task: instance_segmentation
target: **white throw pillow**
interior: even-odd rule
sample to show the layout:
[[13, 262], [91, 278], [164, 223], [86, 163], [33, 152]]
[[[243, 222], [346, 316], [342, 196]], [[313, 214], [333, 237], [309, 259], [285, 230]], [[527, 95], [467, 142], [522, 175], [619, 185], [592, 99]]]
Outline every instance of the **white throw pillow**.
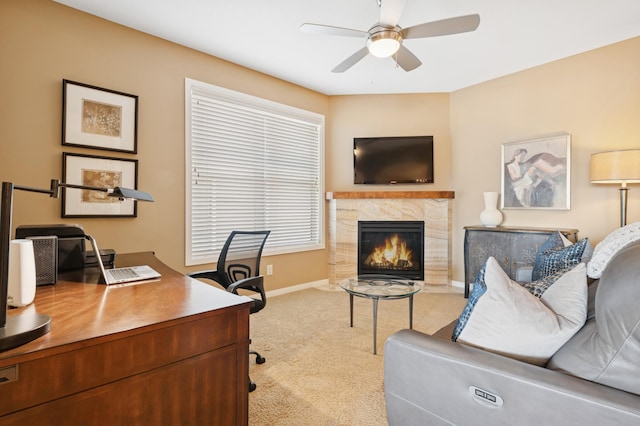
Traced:
[[544, 365], [556, 351], [566, 343], [585, 323], [587, 310], [587, 294], [586, 267], [582, 262], [561, 276], [555, 283], [548, 288], [540, 298], [533, 296], [528, 290], [509, 278], [494, 258], [490, 257], [487, 261], [484, 278], [486, 290], [478, 299], [464, 327], [457, 338], [458, 342], [462, 343], [538, 365]]
[[605, 237], [606, 238], [596, 245], [591, 258], [587, 266], [587, 275], [592, 278], [597, 279], [601, 276], [609, 261], [623, 248], [633, 242], [640, 240], [640, 222], [635, 222], [615, 230]]

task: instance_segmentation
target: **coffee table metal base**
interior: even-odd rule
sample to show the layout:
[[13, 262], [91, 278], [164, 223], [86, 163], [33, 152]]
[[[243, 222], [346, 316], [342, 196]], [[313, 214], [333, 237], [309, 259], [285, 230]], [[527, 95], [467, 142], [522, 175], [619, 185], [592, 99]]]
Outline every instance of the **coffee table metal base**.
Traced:
[[341, 281], [340, 286], [350, 294], [350, 324], [353, 328], [353, 297], [359, 297], [372, 299], [373, 303], [373, 354], [377, 354], [377, 317], [378, 303], [379, 299], [389, 300], [409, 298], [409, 324], [411, 329], [413, 325], [413, 295], [421, 290], [424, 283], [423, 282], [390, 275], [381, 275], [371, 274], [369, 275], [360, 275]]
[[[368, 298], [372, 299], [373, 303], [373, 355], [377, 354], [377, 314], [379, 297], [363, 296], [364, 298]], [[413, 327], [413, 294], [408, 296], [409, 302], [409, 328], [412, 329]], [[353, 320], [354, 298], [354, 294], [349, 293], [350, 299], [350, 327], [353, 327]]]

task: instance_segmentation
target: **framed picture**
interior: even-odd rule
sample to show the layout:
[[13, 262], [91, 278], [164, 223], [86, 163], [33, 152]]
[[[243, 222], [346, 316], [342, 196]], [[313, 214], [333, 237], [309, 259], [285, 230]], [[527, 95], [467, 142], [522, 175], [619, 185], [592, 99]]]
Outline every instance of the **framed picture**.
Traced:
[[63, 80], [63, 108], [62, 141], [63, 145], [77, 146], [133, 153], [137, 153], [137, 122], [138, 100], [137, 96], [67, 80]]
[[533, 209], [570, 210], [570, 147], [571, 135], [567, 133], [561, 133], [535, 139], [506, 143], [502, 144], [501, 209]]
[[[64, 152], [63, 157], [63, 183], [105, 188], [123, 187], [137, 190], [138, 160], [124, 159], [100, 156], [92, 156], [73, 154]], [[137, 217], [137, 202], [129, 199], [122, 201], [114, 197], [109, 197], [106, 192], [71, 188], [62, 188], [62, 217]]]

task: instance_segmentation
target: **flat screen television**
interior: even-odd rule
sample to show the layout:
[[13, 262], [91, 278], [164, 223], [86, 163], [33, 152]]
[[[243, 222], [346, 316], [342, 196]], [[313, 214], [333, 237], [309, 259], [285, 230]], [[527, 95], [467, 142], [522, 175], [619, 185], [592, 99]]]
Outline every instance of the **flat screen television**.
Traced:
[[434, 183], [433, 136], [408, 136], [406, 137], [376, 137], [354, 138], [354, 183], [359, 184]]

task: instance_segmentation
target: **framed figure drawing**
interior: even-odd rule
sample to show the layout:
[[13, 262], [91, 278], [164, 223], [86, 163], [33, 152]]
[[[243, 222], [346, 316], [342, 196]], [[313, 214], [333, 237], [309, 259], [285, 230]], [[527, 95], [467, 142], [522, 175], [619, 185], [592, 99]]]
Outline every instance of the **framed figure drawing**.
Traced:
[[[138, 160], [96, 156], [79, 155], [64, 152], [63, 157], [63, 183], [105, 188], [123, 187], [137, 189]], [[71, 188], [62, 188], [62, 217], [137, 217], [137, 202], [130, 199], [120, 200], [114, 197], [109, 197], [106, 192]]]
[[562, 133], [539, 138], [502, 144], [501, 209], [533, 209], [570, 210], [570, 155], [571, 135], [567, 133]]
[[133, 153], [137, 153], [137, 122], [138, 96], [124, 93], [67, 80], [63, 80], [63, 109], [62, 144], [67, 145]]

